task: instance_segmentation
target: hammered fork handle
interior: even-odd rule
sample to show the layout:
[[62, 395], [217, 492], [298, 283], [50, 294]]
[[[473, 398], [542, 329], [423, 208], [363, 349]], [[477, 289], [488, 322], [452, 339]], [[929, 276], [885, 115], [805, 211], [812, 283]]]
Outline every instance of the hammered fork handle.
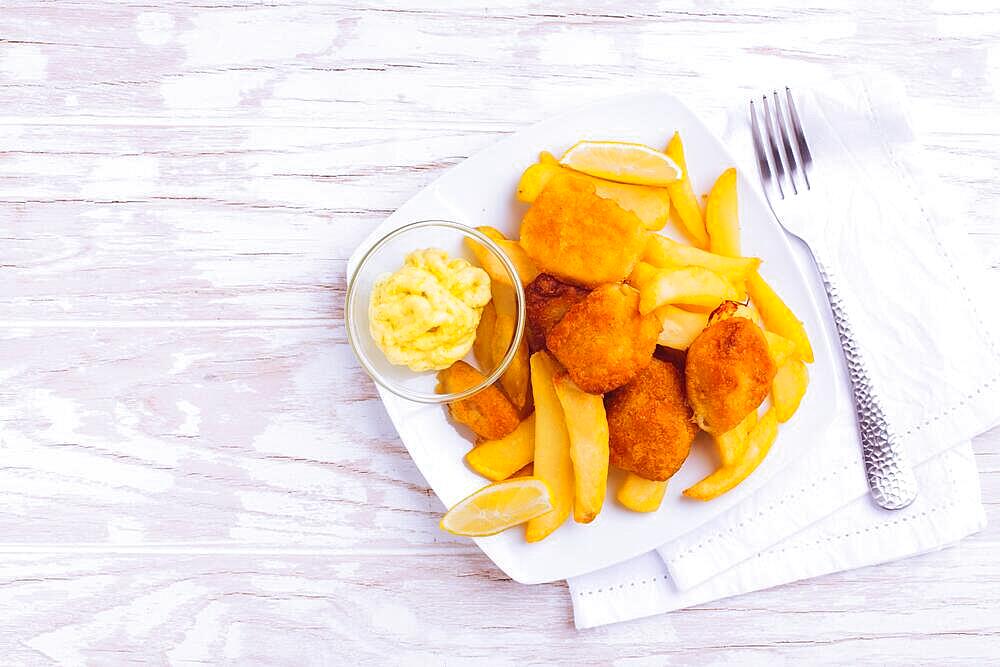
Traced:
[[917, 484], [912, 468], [905, 459], [905, 455], [891, 430], [885, 417], [881, 403], [873, 385], [833, 277], [828, 267], [817, 258], [817, 264], [831, 307], [836, 327], [844, 353], [849, 374], [862, 450], [863, 462], [868, 484], [876, 503], [886, 509], [901, 509], [911, 504], [917, 495]]

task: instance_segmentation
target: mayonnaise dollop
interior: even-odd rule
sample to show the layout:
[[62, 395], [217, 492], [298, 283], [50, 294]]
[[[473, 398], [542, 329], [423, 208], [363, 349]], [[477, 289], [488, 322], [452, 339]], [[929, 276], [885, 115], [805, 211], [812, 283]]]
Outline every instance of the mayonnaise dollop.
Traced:
[[490, 279], [485, 271], [460, 258], [450, 258], [444, 250], [430, 248], [411, 252], [399, 270], [378, 278], [372, 291], [369, 306], [369, 326], [371, 335], [390, 363], [405, 366], [419, 372], [444, 369], [464, 357], [472, 346], [483, 309], [491, 298]]

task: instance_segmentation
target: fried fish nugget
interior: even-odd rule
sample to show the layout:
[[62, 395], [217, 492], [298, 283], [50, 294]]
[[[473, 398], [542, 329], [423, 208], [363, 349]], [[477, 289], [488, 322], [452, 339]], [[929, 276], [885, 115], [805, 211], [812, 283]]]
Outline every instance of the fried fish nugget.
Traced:
[[712, 434], [723, 434], [738, 425], [749, 412], [756, 409], [768, 394], [776, 369], [769, 353], [767, 342], [760, 328], [750, 320], [742, 317], [733, 317], [715, 323], [707, 328], [693, 341], [688, 350], [685, 374], [687, 396], [694, 410], [696, 421], [701, 428]]
[[[521, 420], [516, 408], [498, 387], [494, 384], [471, 396], [448, 404], [449, 413], [455, 421], [466, 425], [478, 436], [487, 440], [494, 440], [504, 437], [516, 429]], [[485, 378], [479, 371], [464, 361], [459, 361], [438, 373], [438, 393], [452, 393], [473, 387]]]
[[578, 303], [572, 306], [546, 337], [547, 347], [565, 368], [574, 382], [587, 393], [602, 394], [625, 384], [650, 363], [660, 330], [660, 322], [653, 313], [642, 315], [639, 311], [639, 293], [632, 287], [621, 284], [607, 284], [594, 290]]
[[616, 202], [597, 196], [593, 182], [586, 178], [567, 173], [555, 177], [538, 196], [522, 220], [520, 244], [540, 270], [572, 283], [592, 287], [605, 283], [620, 282], [628, 276], [644, 251], [647, 238], [643, 224], [635, 214], [622, 208]]
[[527, 323], [526, 334], [530, 352], [534, 352], [545, 348], [545, 338], [551, 330], [564, 316], [569, 309], [584, 298], [588, 293], [588, 289], [565, 283], [550, 275], [541, 273], [525, 288]]
[[610, 438], [610, 460], [611, 464], [649, 480], [664, 481], [671, 477], [681, 466], [689, 454], [697, 429], [692, 419], [692, 411], [685, 398], [681, 371], [673, 364], [654, 357], [649, 365], [635, 376], [629, 383], [607, 395], [605, 399]]

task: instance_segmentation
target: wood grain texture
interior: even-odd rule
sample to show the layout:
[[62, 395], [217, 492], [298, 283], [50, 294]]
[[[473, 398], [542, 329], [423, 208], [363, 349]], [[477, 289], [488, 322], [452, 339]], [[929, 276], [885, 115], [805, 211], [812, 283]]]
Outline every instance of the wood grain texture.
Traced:
[[[721, 131], [725, 110], [763, 87], [877, 67], [901, 77], [911, 98], [913, 123], [962, 220], [990, 265], [1000, 270], [1000, 130], [1000, 11], [974, 3], [841, 3], [834, 8], [791, 3], [500, 2], [484, 7], [436, 0], [419, 3], [15, 2], [0, 10], [0, 532], [0, 653], [8, 664], [160, 662], [296, 663], [699, 663], [996, 663], [1000, 612], [1000, 533], [995, 526], [956, 547], [903, 562], [821, 578], [633, 623], [576, 633], [564, 585], [525, 588], [504, 579], [472, 545], [436, 530], [440, 506], [399, 443], [371, 385], [349, 353], [342, 325], [345, 258], [374, 225], [447, 168], [508, 133], [585, 101], [638, 90], [670, 89]], [[988, 518], [1000, 519], [1000, 429], [975, 440]]]

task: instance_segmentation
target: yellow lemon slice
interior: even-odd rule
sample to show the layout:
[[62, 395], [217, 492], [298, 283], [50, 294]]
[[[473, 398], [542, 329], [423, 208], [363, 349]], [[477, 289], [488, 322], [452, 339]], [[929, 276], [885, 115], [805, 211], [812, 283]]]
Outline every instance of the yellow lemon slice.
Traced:
[[580, 141], [568, 150], [560, 159], [560, 163], [564, 166], [592, 176], [622, 183], [653, 186], [666, 186], [679, 180], [684, 173], [678, 164], [664, 153], [646, 145], [623, 142], [597, 141]]
[[492, 535], [544, 514], [552, 509], [551, 498], [549, 488], [543, 480], [533, 477], [518, 477], [486, 486], [467, 497], [450, 509], [440, 522], [440, 527], [447, 532], [458, 535], [474, 537]]

